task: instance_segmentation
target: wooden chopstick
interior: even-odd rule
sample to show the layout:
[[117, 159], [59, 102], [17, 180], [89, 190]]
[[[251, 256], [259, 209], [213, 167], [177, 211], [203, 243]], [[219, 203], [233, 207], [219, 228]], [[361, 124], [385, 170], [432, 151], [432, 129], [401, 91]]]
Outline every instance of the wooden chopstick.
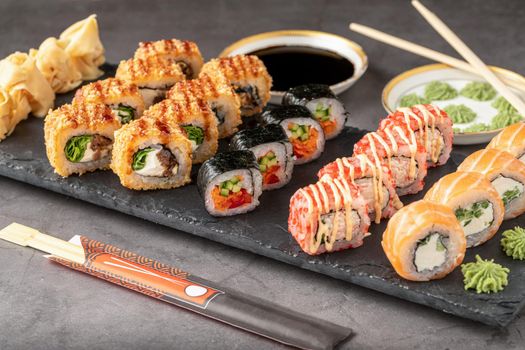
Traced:
[[[435, 61], [443, 63], [448, 65], [474, 74], [479, 75], [479, 72], [468, 63], [464, 61], [420, 45], [411, 42], [392, 35], [388, 34], [367, 26], [356, 23], [351, 23], [349, 26], [350, 30], [384, 43]], [[496, 72], [494, 73], [507, 85], [525, 92], [525, 81], [521, 82], [505, 76], [502, 73]]]
[[506, 86], [485, 64], [452, 30], [433, 13], [424, 6], [418, 0], [413, 0], [412, 4], [434, 29], [475, 69], [506, 99], [513, 107], [517, 109], [518, 113], [525, 116], [525, 103]]
[[16, 223], [12, 223], [0, 231], [0, 239], [8, 241], [23, 246], [28, 246], [67, 260], [81, 264], [85, 263], [85, 255], [83, 247], [74, 244], [42, 233], [32, 228]]

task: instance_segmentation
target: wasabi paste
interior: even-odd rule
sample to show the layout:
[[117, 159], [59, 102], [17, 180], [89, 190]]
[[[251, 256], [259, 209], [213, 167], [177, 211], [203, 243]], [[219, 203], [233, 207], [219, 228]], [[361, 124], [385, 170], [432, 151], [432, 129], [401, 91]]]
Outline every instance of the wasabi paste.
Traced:
[[508, 285], [508, 277], [509, 269], [501, 265], [493, 262], [495, 260], [484, 260], [478, 255], [476, 255], [476, 262], [472, 262], [460, 265], [464, 278], [465, 290], [471, 289], [475, 289], [477, 293], [496, 293], [504, 289], [504, 287]]
[[494, 117], [493, 118], [491, 122], [491, 129], [499, 129], [520, 122], [524, 118], [518, 114], [514, 113], [508, 113], [500, 112]]
[[445, 111], [452, 120], [454, 124], [462, 124], [472, 122], [476, 118], [477, 114], [471, 109], [463, 104], [456, 105], [452, 104], [445, 107], [444, 108]]
[[482, 82], [471, 82], [466, 85], [461, 89], [460, 94], [465, 97], [478, 101], [487, 101], [492, 99], [496, 96], [496, 92], [490, 84]]
[[497, 98], [492, 102], [491, 106], [495, 108], [500, 112], [502, 113], [515, 114], [517, 113], [517, 111], [506, 99], [501, 96]]
[[420, 96], [415, 93], [411, 93], [402, 97], [400, 101], [400, 107], [410, 107], [419, 104], [426, 104], [430, 103], [430, 101], [421, 96]]
[[486, 131], [490, 130], [490, 126], [484, 123], [475, 123], [463, 129], [458, 128], [454, 128], [453, 131], [455, 133], [459, 133], [478, 132]]
[[457, 97], [458, 93], [450, 84], [444, 82], [436, 81], [431, 81], [425, 88], [424, 96], [428, 101], [443, 100], [448, 100]]
[[513, 229], [507, 230], [502, 233], [501, 246], [505, 253], [509, 256], [516, 260], [525, 260], [525, 229], [517, 226]]

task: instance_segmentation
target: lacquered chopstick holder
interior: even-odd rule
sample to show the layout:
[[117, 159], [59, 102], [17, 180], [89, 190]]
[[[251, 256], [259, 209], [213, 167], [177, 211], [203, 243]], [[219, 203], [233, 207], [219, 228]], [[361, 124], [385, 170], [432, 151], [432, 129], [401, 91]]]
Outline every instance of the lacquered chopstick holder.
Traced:
[[203, 315], [285, 344], [305, 349], [330, 349], [351, 336], [352, 331], [348, 328], [308, 316], [267, 301], [235, 291], [225, 289], [209, 281], [190, 275], [183, 271], [121, 249], [80, 236], [80, 242], [85, 252], [85, 262], [81, 264], [52, 256], [48, 258], [61, 264], [158, 299], [193, 311]]

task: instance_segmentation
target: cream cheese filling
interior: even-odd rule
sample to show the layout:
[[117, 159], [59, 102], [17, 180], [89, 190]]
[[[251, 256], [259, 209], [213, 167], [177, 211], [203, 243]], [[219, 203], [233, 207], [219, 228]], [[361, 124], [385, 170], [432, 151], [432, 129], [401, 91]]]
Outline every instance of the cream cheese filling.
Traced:
[[431, 270], [441, 265], [445, 262], [446, 258], [446, 249], [440, 240], [440, 234], [434, 233], [427, 238], [426, 242], [419, 243], [416, 248], [415, 253], [414, 263], [418, 272], [426, 270]]

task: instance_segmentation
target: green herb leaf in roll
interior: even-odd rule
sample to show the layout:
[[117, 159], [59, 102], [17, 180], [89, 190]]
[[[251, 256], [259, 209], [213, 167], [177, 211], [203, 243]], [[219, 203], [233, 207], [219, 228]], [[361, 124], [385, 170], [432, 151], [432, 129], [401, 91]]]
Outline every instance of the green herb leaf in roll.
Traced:
[[69, 139], [66, 145], [65, 150], [65, 154], [67, 159], [72, 162], [80, 162], [84, 156], [86, 150], [88, 145], [91, 141], [93, 139], [93, 135], [81, 135], [79, 136], [75, 136]]
[[126, 124], [130, 122], [135, 119], [135, 109], [131, 107], [123, 105], [124, 104], [119, 104], [117, 108], [117, 114], [122, 124]]
[[132, 168], [135, 171], [143, 169], [145, 167], [147, 156], [147, 154], [155, 150], [151, 147], [147, 147], [136, 152], [133, 157]]

